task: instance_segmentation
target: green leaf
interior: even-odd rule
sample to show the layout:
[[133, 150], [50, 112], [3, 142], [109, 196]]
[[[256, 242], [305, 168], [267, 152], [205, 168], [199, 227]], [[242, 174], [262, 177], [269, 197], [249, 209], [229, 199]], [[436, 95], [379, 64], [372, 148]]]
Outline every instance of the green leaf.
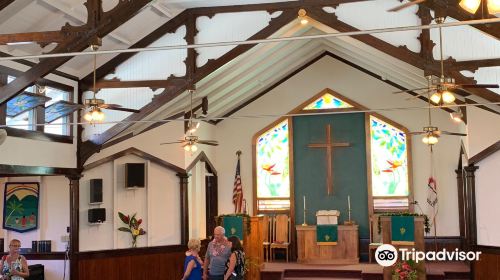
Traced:
[[126, 220], [126, 215], [122, 214], [124, 213], [118, 212], [119, 217], [122, 222], [126, 224], [128, 224], [128, 222]]
[[123, 227], [118, 228], [119, 232], [120, 231], [131, 233], [131, 230], [129, 228]]

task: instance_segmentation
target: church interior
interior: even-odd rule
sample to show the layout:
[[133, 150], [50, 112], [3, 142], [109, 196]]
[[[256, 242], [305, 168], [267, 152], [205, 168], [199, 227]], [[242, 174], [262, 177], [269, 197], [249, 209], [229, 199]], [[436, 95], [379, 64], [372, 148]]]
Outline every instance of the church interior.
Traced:
[[[202, 260], [217, 226], [223, 226], [226, 237], [238, 236], [245, 251], [245, 280], [354, 279], [500, 279], [500, 186], [498, 182], [500, 159], [500, 1], [494, 0], [93, 0], [0, 0], [0, 170], [1, 216], [2, 275], [6, 275], [10, 256], [24, 255], [31, 276], [8, 279], [54, 280], [127, 279], [183, 279], [188, 240], [200, 239]], [[438, 252], [464, 252], [465, 258], [438, 259]], [[405, 251], [417, 253], [405, 260]]]

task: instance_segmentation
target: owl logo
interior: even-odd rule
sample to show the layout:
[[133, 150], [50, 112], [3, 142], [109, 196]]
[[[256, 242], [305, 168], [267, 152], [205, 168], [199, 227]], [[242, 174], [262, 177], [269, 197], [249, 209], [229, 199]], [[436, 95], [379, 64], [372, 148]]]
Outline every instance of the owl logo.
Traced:
[[231, 229], [232, 230], [230, 230], [232, 235], [235, 235], [237, 231], [233, 226]]
[[324, 237], [326, 241], [329, 241], [330, 240], [330, 236], [329, 235], [325, 235]]

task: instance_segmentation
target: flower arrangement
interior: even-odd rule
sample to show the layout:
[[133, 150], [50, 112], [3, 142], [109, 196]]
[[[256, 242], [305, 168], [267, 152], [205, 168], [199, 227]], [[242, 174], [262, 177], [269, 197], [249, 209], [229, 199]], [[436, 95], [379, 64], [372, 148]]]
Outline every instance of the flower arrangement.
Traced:
[[131, 234], [132, 238], [132, 246], [133, 248], [137, 247], [137, 237], [141, 235], [145, 235], [146, 231], [142, 228], [138, 227], [142, 224], [142, 219], [137, 219], [135, 214], [131, 217], [120, 212], [118, 212], [119, 217], [121, 221], [127, 225], [127, 227], [121, 227], [117, 229], [120, 231], [127, 232]]
[[392, 280], [416, 280], [418, 276], [415, 262], [411, 260], [407, 260], [409, 261], [400, 261], [396, 263], [393, 267], [392, 274]]

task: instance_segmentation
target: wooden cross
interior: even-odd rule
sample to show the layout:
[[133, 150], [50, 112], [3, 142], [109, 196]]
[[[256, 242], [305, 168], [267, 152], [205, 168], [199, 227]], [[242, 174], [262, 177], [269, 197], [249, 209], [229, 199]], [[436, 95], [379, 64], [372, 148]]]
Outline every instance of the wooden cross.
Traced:
[[313, 148], [326, 148], [327, 173], [327, 194], [332, 196], [333, 192], [333, 171], [332, 167], [333, 163], [332, 164], [334, 148], [339, 147], [349, 147], [351, 143], [345, 142], [337, 143], [333, 143], [331, 137], [331, 126], [329, 123], [326, 127], [326, 143], [312, 143], [307, 146]]

